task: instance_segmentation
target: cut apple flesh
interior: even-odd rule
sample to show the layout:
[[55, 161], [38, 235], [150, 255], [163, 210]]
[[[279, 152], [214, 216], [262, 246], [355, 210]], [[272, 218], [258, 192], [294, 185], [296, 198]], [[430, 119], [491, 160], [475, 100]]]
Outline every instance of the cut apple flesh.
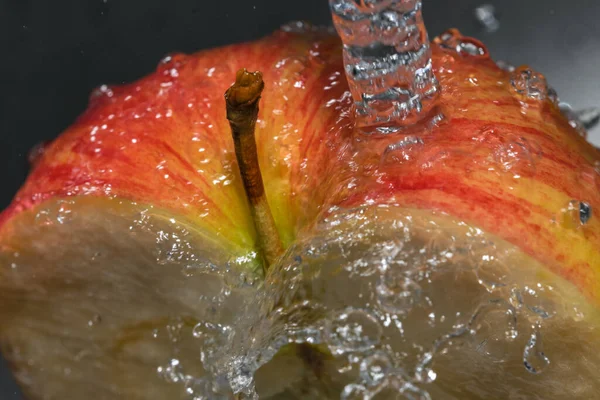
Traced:
[[4, 241], [1, 255], [4, 268], [0, 269], [0, 335], [5, 345], [2, 350], [15, 367], [16, 376], [30, 398], [57, 399], [164, 399], [231, 398], [230, 381], [236, 391], [253, 391], [249, 378], [254, 375], [260, 398], [324, 398], [368, 394], [378, 399], [393, 398], [399, 393], [414, 398], [478, 399], [503, 397], [553, 399], [592, 399], [600, 388], [597, 377], [599, 337], [597, 311], [572, 284], [555, 275], [510, 244], [445, 215], [393, 206], [368, 206], [352, 210], [332, 210], [322, 222], [303, 232], [262, 283], [251, 276], [252, 254], [218, 240], [213, 235], [190, 227], [189, 222], [149, 206], [119, 200], [79, 197], [48, 202], [9, 221], [10, 239]]

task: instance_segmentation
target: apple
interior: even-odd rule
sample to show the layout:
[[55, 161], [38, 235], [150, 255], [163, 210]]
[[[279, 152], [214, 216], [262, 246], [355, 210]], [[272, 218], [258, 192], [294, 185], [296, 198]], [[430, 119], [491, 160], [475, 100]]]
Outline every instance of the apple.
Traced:
[[[497, 67], [481, 43], [452, 31], [431, 43], [434, 69], [442, 90], [437, 106], [420, 122], [388, 135], [358, 131], [343, 69], [340, 40], [330, 32], [309, 27], [283, 30], [259, 41], [164, 58], [154, 74], [120, 87], [103, 86], [92, 94], [88, 110], [40, 154], [26, 183], [0, 218], [0, 343], [26, 396], [33, 399], [187, 399], [247, 397], [276, 398], [353, 398], [470, 399], [497, 398], [592, 399], [599, 390], [600, 221], [593, 211], [600, 209], [600, 154], [570, 125], [549, 93], [543, 76], [524, 66], [512, 72]], [[261, 71], [264, 90], [258, 76], [238, 70]]]

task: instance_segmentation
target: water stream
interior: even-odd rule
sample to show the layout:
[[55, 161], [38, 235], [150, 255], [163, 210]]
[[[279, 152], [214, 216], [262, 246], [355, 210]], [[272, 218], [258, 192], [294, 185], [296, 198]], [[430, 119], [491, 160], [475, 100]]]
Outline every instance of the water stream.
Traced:
[[359, 125], [366, 126], [411, 124], [422, 118], [434, 106], [439, 90], [439, 85], [433, 73], [429, 42], [422, 16], [420, 0], [329, 0], [335, 27], [344, 44], [344, 61], [347, 79], [353, 96]]

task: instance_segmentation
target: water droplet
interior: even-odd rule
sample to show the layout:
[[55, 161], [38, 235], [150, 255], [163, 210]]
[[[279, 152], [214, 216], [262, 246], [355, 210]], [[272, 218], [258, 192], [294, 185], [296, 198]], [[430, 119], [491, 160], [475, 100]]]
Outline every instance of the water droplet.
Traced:
[[587, 203], [583, 202], [580, 202], [579, 205], [580, 220], [582, 225], [586, 225], [592, 216], [592, 210], [591, 206]]
[[305, 33], [313, 31], [317, 28], [311, 23], [307, 21], [292, 21], [292, 22], [285, 24], [281, 26], [281, 30], [285, 32], [292, 33]]
[[107, 100], [113, 98], [114, 94], [113, 88], [107, 85], [101, 85], [101, 86], [93, 90], [90, 97], [90, 100], [95, 102], [98, 101], [102, 101], [100, 100], [105, 99]]
[[391, 361], [386, 353], [378, 352], [363, 359], [360, 365], [360, 374], [363, 380], [370, 386], [375, 386], [380, 384], [388, 375], [392, 366]]
[[584, 225], [588, 223], [592, 216], [592, 207], [588, 203], [575, 200], [571, 200], [566, 206], [559, 211], [556, 221], [561, 226], [566, 229], [575, 230], [580, 228]]
[[493, 159], [500, 171], [514, 173], [515, 177], [534, 175], [537, 162], [541, 156], [541, 150], [532, 146], [526, 138], [522, 137], [508, 142], [507, 143], [506, 138], [501, 139], [493, 151]]
[[496, 62], [497, 66], [501, 69], [508, 72], [512, 72], [515, 71], [516, 67], [513, 65], [505, 61], [501, 60], [500, 60]]
[[182, 67], [187, 63], [188, 56], [184, 54], [178, 53], [174, 53], [166, 56], [159, 62], [157, 69], [157, 73], [161, 74], [165, 76], [174, 80], [180, 76], [180, 72]]
[[442, 48], [460, 54], [458, 55], [467, 56], [485, 58], [489, 58], [489, 53], [485, 45], [479, 41], [473, 38], [463, 36], [457, 29], [450, 29], [441, 35], [435, 38], [434, 42]]
[[495, 15], [496, 10], [494, 6], [490, 4], [485, 4], [476, 8], [474, 11], [475, 18], [478, 20], [488, 33], [492, 33], [497, 31], [501, 25]]
[[545, 76], [540, 73], [533, 71], [530, 67], [522, 66], [512, 72], [510, 80], [512, 89], [518, 94], [527, 98], [530, 99], [541, 101], [546, 99], [548, 95], [548, 87]]
[[357, 352], [369, 350], [380, 341], [382, 333], [382, 329], [376, 317], [364, 310], [351, 308], [339, 313], [326, 324], [326, 338], [329, 345], [333, 352], [337, 354], [341, 354], [347, 352]]
[[550, 364], [549, 358], [545, 354], [542, 345], [542, 337], [538, 326], [537, 326], [528, 341], [523, 352], [523, 363], [528, 372], [535, 374], [539, 374], [543, 372], [546, 367]]

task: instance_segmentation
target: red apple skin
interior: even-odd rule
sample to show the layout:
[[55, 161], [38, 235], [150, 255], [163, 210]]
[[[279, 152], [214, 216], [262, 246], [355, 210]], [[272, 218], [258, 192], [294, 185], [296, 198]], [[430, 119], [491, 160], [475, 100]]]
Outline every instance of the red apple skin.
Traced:
[[[132, 84], [102, 89], [92, 96], [88, 110], [48, 147], [11, 205], [1, 216], [3, 237], [11, 234], [9, 219], [52, 198], [86, 195], [116, 197], [155, 205], [187, 217], [235, 245], [250, 249], [255, 238], [237, 169], [223, 97], [239, 68], [262, 71], [266, 84], [256, 131], [259, 155], [268, 197], [285, 246], [290, 243], [299, 231], [332, 206], [353, 207], [364, 204], [392, 203], [447, 213], [509, 241], [575, 285], [597, 306], [600, 302], [600, 221], [595, 215], [585, 224], [579, 223], [578, 211], [565, 211], [571, 199], [588, 203], [593, 210], [600, 210], [598, 151], [574, 130], [551, 100], [526, 98], [513, 88], [510, 73], [499, 69], [487, 54], [471, 57], [432, 43], [433, 64], [442, 89], [439, 104], [430, 116], [444, 115], [433, 125], [430, 118], [395, 135], [383, 137], [365, 135], [354, 130], [354, 115], [343, 68], [339, 38], [330, 33], [308, 29], [304, 32], [280, 32], [259, 41], [185, 55], [175, 55], [161, 63], [156, 72]], [[423, 141], [385, 154], [385, 148], [412, 134]]]

